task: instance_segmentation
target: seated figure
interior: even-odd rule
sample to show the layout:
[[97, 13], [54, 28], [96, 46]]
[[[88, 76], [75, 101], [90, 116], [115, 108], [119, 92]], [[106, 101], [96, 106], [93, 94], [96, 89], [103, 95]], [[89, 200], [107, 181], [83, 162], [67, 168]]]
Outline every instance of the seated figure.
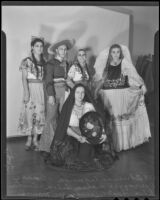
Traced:
[[[58, 166], [66, 169], [80, 171], [100, 170], [105, 169], [112, 165], [116, 157], [116, 155], [112, 147], [112, 142], [109, 133], [106, 129], [103, 120], [103, 118], [96, 107], [94, 101], [86, 87], [82, 84], [77, 84], [72, 90], [63, 107], [59, 119], [55, 133], [55, 136], [52, 142], [49, 155], [46, 161], [56, 167]], [[85, 132], [88, 131], [89, 135]], [[85, 120], [89, 120], [88, 122]]]

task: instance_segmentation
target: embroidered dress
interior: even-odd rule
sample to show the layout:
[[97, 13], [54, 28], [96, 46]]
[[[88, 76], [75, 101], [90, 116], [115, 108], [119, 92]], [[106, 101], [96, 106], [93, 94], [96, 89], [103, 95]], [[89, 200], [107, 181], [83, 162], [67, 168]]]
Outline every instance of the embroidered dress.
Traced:
[[87, 66], [86, 65], [82, 68], [79, 64], [78, 62], [74, 62], [76, 63], [72, 65], [68, 72], [68, 77], [72, 80], [73, 80], [74, 83], [82, 83], [87, 84], [87, 83], [89, 80], [89, 75], [87, 70]]
[[141, 92], [140, 87], [143, 83], [143, 79], [142, 81], [131, 65], [127, 60], [123, 59], [121, 63], [117, 66], [110, 65], [108, 69], [108, 75], [100, 91], [100, 95], [104, 105], [105, 109], [109, 110], [111, 116], [112, 124], [112, 134], [114, 145], [115, 150], [118, 152], [122, 150], [126, 150], [137, 146], [147, 141], [151, 137], [150, 128], [146, 107], [144, 101], [144, 97]]
[[22, 102], [22, 109], [20, 115], [18, 128], [18, 132], [21, 134], [32, 135], [32, 132], [34, 128], [34, 130], [38, 134], [42, 133], [45, 121], [45, 111], [44, 92], [43, 81], [44, 71], [44, 67], [41, 63], [37, 63], [38, 72], [37, 70], [34, 63], [33, 62], [32, 57], [28, 57], [22, 61], [20, 68], [20, 70], [26, 70], [27, 72], [27, 77], [29, 93], [29, 102], [25, 104], [26, 103]]

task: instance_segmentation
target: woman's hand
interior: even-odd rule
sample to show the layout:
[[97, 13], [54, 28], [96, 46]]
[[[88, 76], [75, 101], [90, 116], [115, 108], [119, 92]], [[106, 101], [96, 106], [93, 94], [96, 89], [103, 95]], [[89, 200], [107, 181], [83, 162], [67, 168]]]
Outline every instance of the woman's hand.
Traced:
[[29, 98], [29, 93], [27, 93], [25, 94], [24, 95], [23, 101], [26, 105], [29, 101], [30, 97]]
[[146, 95], [144, 94], [148, 91], [147, 90], [145, 86], [144, 84], [141, 88], [143, 96], [144, 95]]
[[75, 84], [72, 82], [73, 81], [68, 78], [66, 81], [67, 85], [72, 88], [73, 88]]
[[104, 142], [107, 138], [107, 135], [106, 134], [102, 134], [101, 138], [99, 139], [101, 140], [100, 143], [100, 144]]
[[48, 101], [49, 104], [53, 106], [55, 103], [55, 98], [53, 96], [49, 96]]
[[79, 136], [78, 139], [79, 142], [82, 143], [89, 143], [85, 137], [81, 136]]

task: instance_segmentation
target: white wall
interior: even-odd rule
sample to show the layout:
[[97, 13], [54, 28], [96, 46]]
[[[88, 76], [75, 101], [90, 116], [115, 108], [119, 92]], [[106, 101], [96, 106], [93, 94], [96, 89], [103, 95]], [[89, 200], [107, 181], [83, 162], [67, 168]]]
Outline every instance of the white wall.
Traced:
[[135, 63], [137, 59], [138, 55], [153, 54], [154, 52], [154, 36], [157, 30], [159, 30], [159, 6], [100, 6], [106, 9], [114, 10], [121, 13], [125, 13], [131, 15], [132, 22], [131, 26], [132, 24], [130, 35], [130, 45], [132, 54], [133, 62]]
[[32, 35], [36, 36], [39, 35], [44, 37], [49, 42], [54, 42], [61, 39], [68, 38], [73, 38], [77, 40], [76, 46], [81, 47], [90, 46], [92, 49], [92, 54], [96, 55], [107, 46], [117, 42], [128, 46], [129, 40], [129, 15], [118, 13], [117, 12], [96, 7], [88, 6], [49, 6], [3, 6], [2, 9], [2, 30], [6, 33], [7, 39], [7, 136], [12, 136], [17, 135], [17, 128], [22, 96], [22, 91], [21, 74], [19, 71], [19, 66], [22, 59], [27, 56], [30, 50], [30, 39]]

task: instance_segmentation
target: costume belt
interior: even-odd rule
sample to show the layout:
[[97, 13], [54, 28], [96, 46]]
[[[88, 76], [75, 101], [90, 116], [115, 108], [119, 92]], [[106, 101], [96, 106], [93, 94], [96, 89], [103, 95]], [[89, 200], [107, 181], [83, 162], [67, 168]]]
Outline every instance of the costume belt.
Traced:
[[37, 79], [28, 79], [28, 82], [31, 83], [43, 83], [43, 80]]
[[63, 78], [57, 78], [53, 79], [54, 86], [57, 87], [65, 87], [66, 85], [66, 80]]

